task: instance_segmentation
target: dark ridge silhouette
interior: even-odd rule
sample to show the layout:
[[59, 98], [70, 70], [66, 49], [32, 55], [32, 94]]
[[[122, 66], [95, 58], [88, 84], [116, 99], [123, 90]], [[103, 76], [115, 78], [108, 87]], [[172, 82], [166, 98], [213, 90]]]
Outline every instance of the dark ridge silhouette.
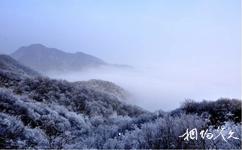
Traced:
[[14, 59], [7, 55], [0, 55], [0, 71], [2, 72], [9, 73], [13, 73], [18, 75], [29, 76], [37, 76], [41, 75], [37, 72], [23, 65]]
[[31, 44], [33, 45], [22, 47], [20, 48], [10, 55], [14, 58], [25, 65], [38, 71], [44, 74], [48, 73], [49, 72], [57, 72], [76, 71], [81, 70], [85, 68], [94, 67], [96, 67], [102, 65], [107, 65], [107, 63], [100, 59], [96, 57], [83, 53], [84, 52], [68, 53], [63, 51], [55, 48], [49, 48], [41, 44]]

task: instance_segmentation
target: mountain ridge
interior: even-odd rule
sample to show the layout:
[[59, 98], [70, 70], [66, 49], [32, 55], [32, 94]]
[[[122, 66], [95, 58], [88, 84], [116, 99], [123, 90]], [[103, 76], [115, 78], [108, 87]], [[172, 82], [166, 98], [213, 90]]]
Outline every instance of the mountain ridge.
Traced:
[[3, 73], [8, 73], [15, 74], [19, 76], [26, 76], [31, 77], [36, 76], [40, 76], [40, 74], [34, 70], [31, 69], [23, 65], [8, 55], [2, 54], [0, 56], [0, 71]]
[[9, 55], [11, 56], [15, 59], [23, 64], [44, 74], [46, 74], [49, 72], [54, 71], [58, 72], [69, 71], [81, 70], [85, 68], [91, 67], [95, 67], [103, 65], [107, 65], [107, 63], [101, 59], [99, 58], [82, 52], [70, 53], [64, 51], [56, 48], [50, 48], [45, 46], [41, 44], [32, 44], [30, 45], [21, 47], [11, 54]]

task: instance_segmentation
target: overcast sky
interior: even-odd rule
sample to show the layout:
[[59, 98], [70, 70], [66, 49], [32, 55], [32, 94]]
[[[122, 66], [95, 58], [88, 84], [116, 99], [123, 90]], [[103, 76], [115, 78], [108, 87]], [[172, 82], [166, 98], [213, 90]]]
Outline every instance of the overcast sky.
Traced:
[[4, 53], [8, 53], [12, 52], [21, 46], [28, 45], [34, 43], [41, 43], [49, 47], [54, 47], [71, 52], [82, 51], [99, 57], [110, 63], [128, 64], [133, 66], [152, 67], [160, 69], [159, 73], [168, 73], [178, 74], [182, 71], [181, 76], [192, 79], [197, 82], [209, 82], [214, 81], [217, 86], [221, 85], [226, 85], [239, 96], [240, 89], [240, 53], [241, 29], [240, 0], [0, 0], [0, 52]]
[[150, 63], [153, 61], [165, 61], [169, 60], [198, 62], [206, 60], [206, 61], [215, 62], [222, 60], [227, 63], [235, 63], [239, 63], [240, 43], [240, 27], [241, 23], [240, 8], [240, 0], [20, 0], [1, 0], [0, 3], [0, 46], [1, 52], [11, 52], [21, 46], [36, 43], [41, 43], [51, 47], [55, 47], [68, 51], [83, 51], [100, 57], [108, 61], [116, 63], [124, 62], [137, 64], [141, 62]]

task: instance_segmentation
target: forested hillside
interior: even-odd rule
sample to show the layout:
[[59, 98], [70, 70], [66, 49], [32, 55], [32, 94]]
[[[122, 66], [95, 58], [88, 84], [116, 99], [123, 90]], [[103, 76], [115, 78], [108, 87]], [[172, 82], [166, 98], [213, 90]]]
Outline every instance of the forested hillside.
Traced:
[[[125, 90], [110, 82], [95, 80], [84, 82], [70, 82], [43, 77], [34, 71], [15, 62], [9, 57], [8, 59], [1, 59], [0, 74], [0, 148], [98, 148], [107, 149], [111, 148], [126, 149], [151, 149], [174, 148], [195, 148], [199, 149], [210, 148], [226, 148], [228, 149], [241, 147], [241, 100], [229, 99], [222, 99], [215, 101], [205, 101], [201, 102], [187, 101], [179, 108], [173, 111], [169, 112], [158, 111], [154, 112], [149, 112], [138, 107], [127, 104], [121, 100], [128, 95]], [[206, 130], [210, 133], [215, 135], [219, 135], [219, 129], [224, 128], [223, 132], [226, 138], [227, 142], [221, 137], [214, 139], [203, 138], [199, 136], [195, 139], [186, 140], [181, 136], [187, 131], [195, 128], [199, 131]], [[233, 137], [228, 138], [231, 132], [234, 132]], [[235, 137], [240, 139], [232, 138]]]

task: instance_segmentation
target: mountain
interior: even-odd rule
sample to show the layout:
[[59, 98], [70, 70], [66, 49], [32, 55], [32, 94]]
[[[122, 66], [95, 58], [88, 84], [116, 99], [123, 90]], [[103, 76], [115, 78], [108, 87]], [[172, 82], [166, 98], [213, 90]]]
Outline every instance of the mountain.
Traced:
[[[216, 149], [241, 149], [241, 100], [222, 99], [214, 102], [199, 102], [188, 101], [180, 108], [171, 112], [158, 111], [153, 113], [144, 110], [136, 106], [127, 104], [119, 100], [120, 96], [124, 94], [124, 91], [116, 85], [110, 82], [95, 80], [76, 82], [69, 82], [62, 80], [57, 80], [42, 76], [6, 55], [0, 55], [0, 149]], [[216, 139], [200, 138], [200, 131], [205, 131], [215, 136], [219, 136], [219, 129], [223, 129], [223, 135], [228, 141], [224, 141], [222, 137]], [[199, 132], [196, 140], [182, 138], [180, 137], [190, 130], [189, 134], [195, 129]]]
[[[92, 116], [98, 115], [99, 116], [108, 117], [114, 114], [119, 115], [125, 115], [133, 117], [147, 112], [138, 107], [130, 105], [120, 101], [125, 95], [125, 90], [111, 82], [104, 81], [98, 80], [82, 81], [78, 82], [70, 82], [63, 80], [58, 80], [52, 79], [45, 77], [23, 65], [18, 62], [9, 56], [5, 55], [0, 55], [0, 90], [9, 91], [10, 95], [16, 95], [13, 97], [23, 96], [29, 100], [26, 101], [36, 103], [34, 102], [43, 103], [49, 105], [59, 105], [65, 107], [69, 110], [83, 114], [83, 115]], [[0, 109], [2, 103], [0, 100]]]
[[68, 53], [58, 49], [54, 48], [50, 48], [40, 44], [31, 44], [33, 45], [22, 47], [20, 48], [10, 55], [14, 58], [23, 64], [40, 72], [43, 74], [47, 74], [49, 72], [58, 72], [75, 71], [85, 69], [83, 68], [96, 67], [101, 65], [105, 65], [108, 63], [106, 63], [102, 60], [96, 57], [80, 52], [72, 53]]
[[25, 66], [18, 62], [14, 59], [7, 55], [0, 55], [0, 72], [3, 73], [8, 74], [6, 73], [11, 74], [15, 74], [19, 76], [37, 76], [41, 75], [37, 72]]
[[[95, 90], [94, 87], [84, 83], [74, 83], [61, 80], [55, 80], [47, 77], [43, 77], [32, 70], [25, 67], [10, 57], [2, 54], [0, 57], [0, 149], [5, 148], [25, 148], [29, 147], [36, 148], [61, 148], [76, 147], [70, 145], [77, 143], [84, 142], [83, 140], [89, 141], [89, 137], [94, 136], [93, 133], [101, 131], [105, 128], [105, 126], [113, 122], [118, 121], [117, 117], [126, 120], [130, 123], [130, 118], [133, 118], [149, 113], [138, 107], [129, 105], [122, 102], [117, 98], [113, 92], [109, 94], [108, 89], [104, 92], [100, 90]], [[67, 143], [61, 141], [66, 139], [71, 140]], [[98, 81], [95, 80], [95, 85], [99, 85]], [[116, 85], [109, 83], [110, 85], [118, 87]], [[113, 116], [117, 116], [115, 120], [113, 120]], [[102, 87], [106, 87], [103, 83]], [[6, 75], [5, 73], [11, 73]], [[102, 135], [100, 132], [100, 138]], [[120, 126], [120, 131], [122, 126]]]

